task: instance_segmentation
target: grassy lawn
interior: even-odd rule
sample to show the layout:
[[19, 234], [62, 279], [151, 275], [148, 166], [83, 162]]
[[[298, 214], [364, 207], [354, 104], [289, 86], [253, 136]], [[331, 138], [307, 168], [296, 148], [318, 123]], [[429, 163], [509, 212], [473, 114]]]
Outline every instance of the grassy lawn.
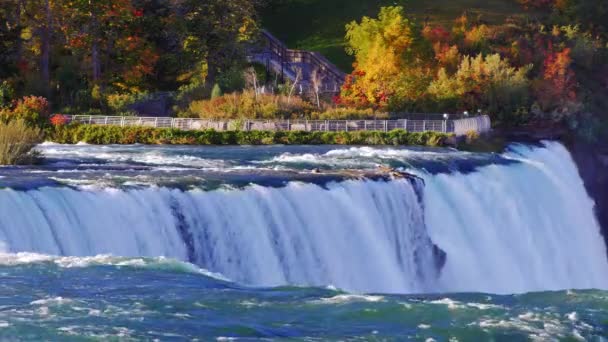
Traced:
[[344, 45], [345, 25], [353, 20], [359, 20], [363, 16], [376, 16], [381, 6], [398, 5], [402, 6], [420, 23], [428, 21], [449, 26], [455, 18], [459, 16], [466, 10], [470, 14], [481, 15], [482, 20], [492, 23], [502, 22], [506, 17], [522, 13], [522, 9], [515, 0], [374, 0], [273, 0], [262, 13], [263, 25], [290, 47], [320, 52], [346, 72], [351, 72], [353, 59], [344, 52]]

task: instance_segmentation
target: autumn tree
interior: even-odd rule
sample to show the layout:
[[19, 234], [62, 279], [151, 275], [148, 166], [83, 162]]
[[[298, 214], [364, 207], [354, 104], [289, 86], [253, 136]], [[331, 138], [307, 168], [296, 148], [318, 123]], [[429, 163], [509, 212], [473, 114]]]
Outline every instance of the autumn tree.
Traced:
[[495, 54], [484, 56], [480, 54], [475, 57], [465, 56], [461, 62], [455, 74], [449, 74], [444, 67], [440, 69], [436, 78], [429, 86], [428, 91], [439, 104], [443, 104], [446, 110], [472, 110], [482, 109], [486, 110], [498, 120], [521, 120], [514, 115], [522, 114], [522, 110], [529, 106], [529, 80], [527, 76], [531, 69], [531, 65], [519, 68], [512, 67], [508, 61]]
[[575, 74], [571, 67], [572, 61], [571, 56], [571, 51], [568, 47], [561, 51], [548, 53], [544, 61], [542, 78], [536, 84], [535, 91], [539, 100], [542, 109], [547, 111], [559, 106], [562, 106], [572, 102], [576, 101], [577, 97], [576, 90], [577, 86]]
[[183, 46], [190, 55], [193, 61], [204, 61], [203, 70], [206, 88], [210, 90], [215, 83], [219, 73], [228, 69], [237, 61], [244, 59], [244, 48], [243, 43], [252, 37], [257, 32], [256, 9], [256, 2], [251, 0], [236, 0], [232, 1], [218, 0], [201, 1], [197, 0], [184, 0], [180, 2], [179, 8], [185, 27], [183, 42]]
[[342, 90], [342, 101], [365, 106], [369, 105], [375, 108], [386, 107], [399, 86], [397, 82], [406, 80], [399, 75], [416, 62], [413, 48], [417, 38], [417, 29], [414, 23], [407, 18], [402, 7], [383, 7], [377, 18], [364, 17], [361, 22], [351, 22], [346, 27], [347, 52], [355, 57], [355, 69]]

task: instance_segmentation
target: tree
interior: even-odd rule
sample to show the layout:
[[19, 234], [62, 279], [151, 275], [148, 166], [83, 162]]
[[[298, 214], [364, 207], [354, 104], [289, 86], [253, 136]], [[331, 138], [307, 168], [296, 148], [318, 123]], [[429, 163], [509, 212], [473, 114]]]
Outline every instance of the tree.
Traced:
[[20, 27], [18, 11], [19, 11], [18, 3], [12, 0], [8, 0], [0, 6], [0, 78], [4, 78], [9, 77], [16, 73], [17, 69], [17, 56], [19, 40]]
[[256, 3], [251, 0], [234, 0], [230, 1], [218, 0], [201, 1], [197, 0], [182, 0], [179, 6], [179, 11], [185, 24], [185, 36], [182, 41], [186, 51], [190, 53], [193, 60], [197, 61], [201, 59], [205, 61], [205, 83], [207, 88], [211, 89], [221, 71], [229, 69], [236, 61], [244, 59], [244, 50], [243, 43], [251, 38], [257, 32], [256, 9]]
[[347, 52], [355, 57], [355, 69], [342, 92], [343, 100], [351, 103], [368, 104], [375, 108], [387, 106], [389, 98], [395, 93], [395, 81], [403, 70], [409, 67], [408, 64], [415, 62], [415, 56], [412, 48], [416, 39], [416, 26], [406, 17], [402, 7], [382, 7], [377, 19], [364, 17], [360, 23], [352, 22], [346, 26], [346, 39], [348, 43]]
[[320, 102], [320, 98], [319, 96], [325, 75], [323, 74], [319, 68], [315, 68], [312, 73], [311, 76], [311, 80], [310, 80], [313, 91], [315, 95], [317, 105], [317, 109], [321, 107]]
[[546, 110], [550, 110], [556, 107], [572, 102], [576, 101], [577, 96], [576, 92], [577, 84], [575, 74], [571, 67], [572, 60], [570, 56], [571, 52], [570, 48], [566, 48], [558, 52], [549, 52], [546, 57], [544, 62], [542, 79], [538, 81], [535, 88], [537, 96], [540, 102], [542, 109]]
[[301, 67], [293, 67], [293, 70], [295, 74], [294, 80], [290, 88], [288, 95], [288, 104], [291, 103], [291, 99], [296, 87], [300, 82], [302, 78], [303, 72]]
[[435, 80], [431, 82], [428, 91], [439, 103], [443, 105], [445, 110], [452, 110], [463, 109], [470, 110], [485, 109], [494, 115], [499, 120], [521, 119], [512, 117], [515, 113], [519, 113], [520, 109], [528, 106], [528, 95], [530, 82], [527, 76], [532, 67], [531, 65], [519, 68], [512, 67], [507, 60], [503, 59], [497, 54], [485, 56], [480, 54], [475, 57], [465, 56], [462, 60], [455, 74], [449, 74], [444, 67], [440, 69]]

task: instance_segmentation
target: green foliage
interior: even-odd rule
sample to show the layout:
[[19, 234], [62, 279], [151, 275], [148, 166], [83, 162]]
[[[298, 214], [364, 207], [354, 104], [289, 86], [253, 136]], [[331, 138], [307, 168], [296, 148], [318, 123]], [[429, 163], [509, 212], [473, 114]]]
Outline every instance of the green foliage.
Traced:
[[11, 165], [29, 163], [37, 156], [31, 152], [34, 147], [42, 141], [42, 135], [40, 129], [32, 127], [22, 119], [18, 119], [7, 122], [0, 121], [0, 165]]
[[403, 145], [444, 146], [451, 136], [441, 133], [433, 132], [413, 133], [402, 130], [395, 130], [388, 132], [377, 132], [367, 131], [345, 132], [269, 131], [220, 131], [211, 130], [187, 131], [176, 129], [160, 129], [145, 127], [127, 127], [86, 125], [70, 124], [70, 125], [50, 127], [46, 130], [47, 138], [58, 143], [74, 144], [80, 142], [95, 144], [151, 144], [206, 145], [258, 145], [281, 144], [291, 145], [310, 144], [365, 145]]
[[437, 77], [429, 87], [429, 92], [443, 108], [464, 108], [471, 110], [483, 108], [493, 115], [495, 120], [505, 121], [520, 122], [522, 118], [516, 117], [521, 107], [525, 108], [529, 106], [528, 94], [530, 90], [530, 82], [527, 76], [532, 66], [527, 66], [519, 68], [512, 67], [507, 60], [503, 59], [497, 54], [484, 56], [480, 54], [475, 57], [465, 56], [455, 74], [450, 76], [444, 68], [440, 69]]
[[219, 84], [216, 83], [213, 88], [211, 92], [211, 99], [214, 99], [223, 95], [222, 91], [219, 85]]
[[149, 99], [149, 94], [145, 93], [114, 93], [106, 95], [106, 102], [112, 113], [123, 113], [129, 111], [129, 106], [135, 103]]
[[341, 120], [382, 119], [388, 119], [388, 113], [379, 113], [375, 112], [371, 109], [367, 109], [345, 108], [339, 107], [337, 108], [331, 108], [325, 111], [321, 112], [315, 112], [311, 114], [311, 119], [328, 120]]
[[0, 110], [3, 109], [8, 108], [11, 104], [12, 100], [14, 97], [14, 89], [10, 83], [6, 81], [2, 81], [1, 83], [0, 81]]

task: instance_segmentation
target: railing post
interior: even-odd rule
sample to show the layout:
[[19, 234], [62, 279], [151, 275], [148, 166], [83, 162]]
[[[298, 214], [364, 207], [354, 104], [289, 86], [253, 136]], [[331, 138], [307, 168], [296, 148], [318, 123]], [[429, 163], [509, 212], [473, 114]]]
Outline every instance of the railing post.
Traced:
[[345, 120], [345, 131], [348, 132], [348, 130], [349, 120]]
[[90, 114], [89, 119], [89, 126], [92, 122], [92, 117]]
[[388, 130], [388, 120], [384, 120], [384, 132], [387, 132]]
[[125, 122], [124, 118], [125, 120], [124, 116], [122, 117], [121, 118], [121, 127], [124, 127]]
[[426, 130], [426, 120], [423, 120], [423, 132], [427, 131]]
[[325, 131], [329, 131], [329, 120], [325, 120]]
[[174, 128], [175, 124], [175, 118], [171, 118], [171, 128]]
[[287, 121], [287, 131], [291, 131], [291, 127], [290, 120], [289, 118]]
[[108, 116], [106, 116], [104, 121], [104, 125], [107, 125], [108, 120]]
[[444, 120], [443, 123], [443, 133], [447, 133], [447, 120]]
[[404, 130], [407, 131], [407, 121], [409, 120], [405, 119], [404, 120]]
[[155, 118], [154, 127], [157, 128], [158, 128], [158, 117]]

